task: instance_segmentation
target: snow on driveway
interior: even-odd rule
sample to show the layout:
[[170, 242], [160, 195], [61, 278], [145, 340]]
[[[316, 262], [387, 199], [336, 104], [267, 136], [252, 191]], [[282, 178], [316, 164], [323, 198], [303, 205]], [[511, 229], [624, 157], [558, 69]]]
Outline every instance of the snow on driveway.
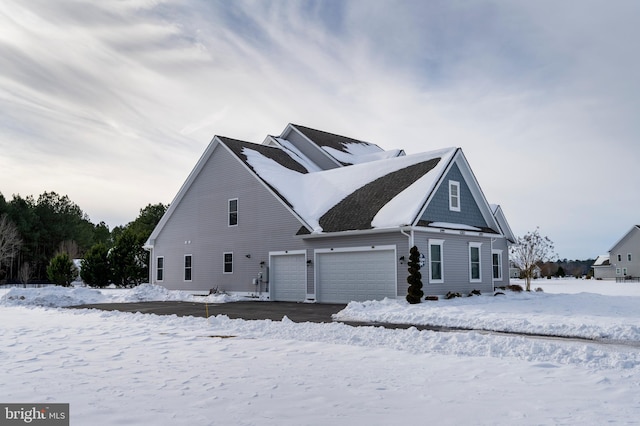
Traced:
[[[352, 327], [338, 323], [328, 324], [232, 320], [224, 316], [198, 318], [56, 308], [54, 300], [69, 300], [60, 293], [46, 297], [34, 290], [10, 290], [0, 301], [0, 360], [0, 402], [70, 402], [71, 424], [271, 425], [506, 424], [573, 424], [636, 423], [640, 409], [640, 351], [634, 347], [484, 334], [476, 332], [443, 333], [413, 330], [391, 330], [378, 327]], [[503, 298], [484, 296], [423, 305], [427, 316], [438, 318], [467, 317], [466, 321], [485, 321], [493, 315], [536, 317], [529, 321], [537, 327], [560, 320], [570, 324], [574, 315], [593, 326], [601, 318], [602, 330], [625, 329], [637, 322], [631, 305], [640, 303], [639, 295], [620, 297], [577, 294], [575, 299], [565, 294], [508, 295]], [[369, 305], [372, 319], [396, 300], [347, 307], [363, 316]], [[137, 289], [138, 300], [151, 291], [162, 297], [162, 289]], [[407, 304], [397, 303], [395, 311], [409, 311]], [[625, 331], [626, 338], [638, 340], [636, 333]], [[588, 305], [598, 309], [590, 318]], [[122, 290], [119, 301], [127, 297]], [[571, 328], [580, 329], [577, 321]]]

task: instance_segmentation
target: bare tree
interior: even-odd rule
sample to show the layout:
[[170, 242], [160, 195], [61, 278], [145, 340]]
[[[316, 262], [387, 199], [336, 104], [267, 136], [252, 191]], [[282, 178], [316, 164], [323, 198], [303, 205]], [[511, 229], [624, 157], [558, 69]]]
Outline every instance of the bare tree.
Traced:
[[549, 261], [558, 256], [554, 252], [554, 247], [553, 243], [548, 237], [540, 235], [538, 227], [534, 232], [529, 232], [522, 237], [518, 237], [515, 244], [510, 248], [511, 260], [522, 272], [524, 276], [526, 284], [526, 291], [530, 291], [530, 285], [537, 264]]
[[21, 266], [18, 272], [18, 277], [25, 287], [28, 283], [28, 281], [32, 278], [34, 273], [34, 269], [29, 262], [24, 262]]
[[16, 255], [22, 244], [22, 240], [15, 224], [8, 219], [7, 214], [0, 216], [0, 265], [5, 263]]

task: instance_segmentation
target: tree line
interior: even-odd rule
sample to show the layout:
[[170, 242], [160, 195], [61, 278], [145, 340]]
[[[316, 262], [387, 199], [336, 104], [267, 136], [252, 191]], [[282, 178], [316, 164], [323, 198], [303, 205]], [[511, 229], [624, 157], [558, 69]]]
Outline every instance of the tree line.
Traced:
[[[60, 284], [67, 284], [69, 273], [73, 272], [72, 259], [85, 259], [103, 251], [108, 257], [108, 282], [121, 286], [135, 285], [148, 279], [148, 253], [142, 247], [168, 207], [161, 203], [147, 206], [141, 209], [138, 217], [124, 226], [118, 226], [111, 230], [104, 222], [92, 223], [86, 213], [66, 195], [60, 195], [54, 192], [45, 192], [38, 197], [14, 195], [9, 202], [0, 192], [0, 283], [56, 282]], [[90, 264], [87, 272], [91, 272]]]

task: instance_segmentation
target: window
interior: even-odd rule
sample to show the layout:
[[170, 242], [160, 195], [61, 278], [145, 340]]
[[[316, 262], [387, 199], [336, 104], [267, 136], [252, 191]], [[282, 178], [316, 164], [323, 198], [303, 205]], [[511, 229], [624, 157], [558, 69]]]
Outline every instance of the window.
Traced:
[[619, 254], [617, 255], [617, 259], [619, 262], [623, 259], [622, 258], [621, 254]]
[[184, 258], [184, 281], [192, 281], [192, 255], [185, 255]]
[[157, 257], [156, 262], [156, 280], [159, 281], [163, 281], [164, 263], [164, 258], [162, 257]]
[[228, 202], [228, 226], [237, 226], [238, 224], [238, 199], [230, 199]]
[[502, 280], [502, 251], [500, 250], [494, 250], [492, 253], [493, 280]]
[[429, 239], [429, 283], [443, 283], [443, 248], [444, 240], [435, 240]]
[[627, 268], [623, 268], [623, 275], [626, 276], [627, 274]]
[[234, 273], [233, 272], [233, 253], [229, 252], [223, 254], [223, 273], [228, 274]]
[[452, 211], [461, 211], [460, 204], [460, 183], [456, 181], [449, 181], [449, 209]]
[[481, 282], [481, 243], [469, 243], [469, 256], [470, 278], [470, 282]]
[[621, 270], [620, 268], [616, 268], [616, 275], [620, 275], [621, 274]]
[[631, 262], [632, 260], [632, 254], [630, 253], [628, 253], [627, 256], [628, 261]]

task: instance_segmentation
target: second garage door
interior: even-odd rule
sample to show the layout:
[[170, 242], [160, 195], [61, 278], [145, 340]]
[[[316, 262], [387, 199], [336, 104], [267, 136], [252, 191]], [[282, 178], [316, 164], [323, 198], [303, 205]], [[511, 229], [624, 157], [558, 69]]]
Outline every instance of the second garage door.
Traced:
[[388, 249], [353, 249], [338, 251], [316, 251], [317, 268], [316, 272], [317, 292], [318, 301], [326, 303], [347, 303], [351, 301], [380, 300], [386, 297], [393, 298], [397, 296], [395, 248]]

